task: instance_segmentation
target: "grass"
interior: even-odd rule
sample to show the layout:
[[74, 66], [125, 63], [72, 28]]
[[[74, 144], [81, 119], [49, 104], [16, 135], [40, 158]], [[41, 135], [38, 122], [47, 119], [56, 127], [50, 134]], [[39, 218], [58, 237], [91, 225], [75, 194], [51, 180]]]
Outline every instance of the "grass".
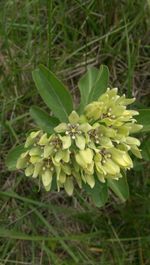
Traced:
[[40, 192], [31, 180], [25, 178], [23, 174], [8, 171], [4, 163], [8, 150], [25, 139], [26, 132], [35, 126], [29, 115], [29, 107], [33, 104], [44, 105], [37, 93], [32, 79], [31, 72], [40, 63], [46, 65], [53, 71], [69, 86], [75, 101], [79, 101], [79, 94], [77, 90], [77, 81], [85, 71], [88, 64], [98, 66], [103, 63], [108, 65], [111, 75], [111, 84], [118, 87], [121, 93], [125, 92], [130, 96], [136, 96], [139, 104], [149, 106], [149, 69], [150, 65], [149, 58], [150, 53], [149, 38], [150, 10], [149, 1], [141, 0], [131, 0], [123, 1], [69, 0], [60, 1], [32, 0], [21, 1], [1, 0], [0, 5], [0, 46], [1, 50], [0, 57], [1, 80], [0, 85], [0, 185], [1, 189], [0, 196], [0, 265], [20, 264], [37, 265], [73, 265], [77, 264], [88, 265], [134, 265], [148, 265], [150, 258], [149, 250], [150, 246], [149, 226], [150, 211], [149, 207], [150, 201], [149, 193], [150, 189], [149, 172], [149, 165], [143, 161], [135, 161], [135, 170], [129, 174], [130, 191], [131, 195], [130, 199], [126, 204], [122, 204], [110, 193], [111, 198], [105, 208], [96, 209], [88, 199], [77, 192], [74, 198], [68, 198], [63, 191], [59, 193], [45, 193], [42, 189]]

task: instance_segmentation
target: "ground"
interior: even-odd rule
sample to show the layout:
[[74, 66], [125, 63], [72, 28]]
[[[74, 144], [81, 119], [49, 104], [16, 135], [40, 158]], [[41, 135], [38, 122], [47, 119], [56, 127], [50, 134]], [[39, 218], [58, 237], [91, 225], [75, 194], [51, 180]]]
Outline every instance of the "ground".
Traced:
[[[128, 175], [130, 190], [130, 199], [123, 205], [112, 193], [106, 206], [100, 209], [96, 208], [85, 194], [80, 191], [76, 191], [73, 198], [68, 198], [64, 192], [47, 193], [43, 190], [39, 191], [32, 180], [17, 172], [9, 172], [5, 165], [5, 159], [9, 149], [25, 139], [27, 131], [34, 129], [35, 125], [29, 114], [29, 107], [35, 104], [43, 108], [44, 104], [38, 94], [32, 79], [31, 71], [41, 63], [49, 67], [69, 87], [75, 102], [79, 102], [79, 93], [77, 89], [78, 78], [86, 71], [87, 65], [94, 65], [98, 67], [102, 64], [106, 64], [110, 70], [110, 85], [119, 88], [119, 93], [125, 93], [129, 96], [136, 96], [138, 107], [149, 106], [150, 87], [149, 82], [150, 76], [149, 72], [150, 66], [150, 36], [149, 32], [150, 20], [150, 0], [128, 0], [124, 1], [112, 0], [99, 1], [93, 0], [64, 0], [60, 1], [32, 0], [21, 1], [17, 0], [1, 0], [0, 5], [0, 67], [1, 71], [0, 90], [0, 233], [0, 265], [20, 264], [45, 265], [73, 265], [77, 264], [88, 265], [131, 265], [148, 265], [150, 261], [150, 238], [149, 234], [150, 228], [149, 218], [150, 214], [150, 184], [149, 175], [150, 167], [146, 161], [134, 161], [135, 167]], [[141, 140], [148, 136], [143, 134]]]

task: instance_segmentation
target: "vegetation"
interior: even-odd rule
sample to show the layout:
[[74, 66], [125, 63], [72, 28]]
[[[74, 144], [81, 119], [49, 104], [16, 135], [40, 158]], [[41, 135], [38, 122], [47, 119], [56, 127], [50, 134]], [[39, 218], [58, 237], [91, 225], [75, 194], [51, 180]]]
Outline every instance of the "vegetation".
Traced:
[[109, 67], [112, 87], [119, 87], [119, 93], [125, 93], [129, 97], [133, 96], [137, 98], [134, 108], [140, 108], [147, 122], [146, 132], [149, 128], [148, 115], [143, 109], [149, 108], [149, 70], [150, 64], [149, 60], [150, 50], [149, 42], [150, 6], [149, 0], [135, 0], [119, 1], [115, 0], [97, 1], [65, 0], [61, 1], [29, 0], [23, 1], [1, 0], [0, 6], [1, 36], [0, 45], [1, 49], [0, 60], [1, 73], [0, 90], [0, 225], [0, 264], [32, 264], [45, 265], [50, 264], [73, 265], [77, 264], [88, 265], [104, 264], [117, 265], [136, 264], [145, 265], [149, 264], [150, 256], [149, 252], [150, 242], [149, 230], [150, 200], [149, 194], [150, 188], [149, 174], [150, 144], [149, 135], [144, 132], [141, 137], [143, 160], [134, 159], [134, 169], [127, 175], [130, 188], [130, 199], [125, 203], [121, 203], [111, 192], [106, 207], [96, 208], [90, 199], [83, 192], [75, 191], [75, 197], [68, 197], [65, 192], [45, 192], [43, 188], [39, 191], [32, 181], [19, 172], [9, 172], [5, 164], [5, 159], [10, 148], [25, 141], [27, 131], [35, 129], [35, 124], [29, 114], [30, 105], [37, 105], [49, 112], [37, 92], [31, 73], [41, 63], [50, 68], [69, 87], [75, 102], [79, 102], [79, 93], [77, 89], [77, 83], [79, 79], [86, 70], [88, 65], [97, 66], [104, 64]]

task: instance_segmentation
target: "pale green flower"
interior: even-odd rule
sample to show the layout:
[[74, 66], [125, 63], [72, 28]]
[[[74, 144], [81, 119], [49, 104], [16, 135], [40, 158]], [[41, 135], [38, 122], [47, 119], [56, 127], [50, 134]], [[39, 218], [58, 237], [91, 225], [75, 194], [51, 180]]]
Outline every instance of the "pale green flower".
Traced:
[[23, 152], [20, 156], [17, 161], [16, 168], [18, 169], [22, 169], [27, 167], [29, 163], [30, 156], [29, 155], [29, 151], [25, 151], [27, 152]]
[[84, 173], [84, 175], [85, 183], [87, 183], [92, 189], [95, 185], [95, 181], [94, 174], [88, 174]]
[[49, 143], [49, 136], [48, 138], [47, 133], [44, 133], [40, 138], [38, 142], [39, 145], [43, 146], [44, 144], [44, 146]]
[[35, 144], [36, 142], [37, 144], [37, 139], [40, 139], [41, 134], [42, 136], [42, 131], [40, 130], [36, 132], [31, 132], [29, 136], [28, 136], [26, 140], [25, 145], [26, 148]]
[[103, 112], [104, 107], [104, 103], [103, 102], [99, 102], [95, 101], [89, 104], [85, 107], [85, 116], [90, 120], [98, 120], [101, 116]]
[[135, 98], [133, 98], [129, 99], [125, 97], [125, 93], [123, 96], [117, 98], [119, 99], [116, 100], [116, 104], [122, 105], [125, 106], [132, 104], [135, 100]]
[[95, 186], [95, 177], [97, 177], [100, 182], [104, 182], [108, 179], [118, 179], [122, 177], [122, 170], [124, 171], [133, 168], [133, 163], [129, 153], [131, 153], [140, 158], [141, 158], [140, 148], [139, 150], [140, 140], [130, 135], [139, 131], [143, 127], [136, 123], [136, 119], [132, 118], [139, 113], [133, 110], [127, 110], [127, 105], [131, 104], [135, 99], [128, 99], [124, 95], [120, 97], [117, 93], [117, 88], [109, 89], [96, 101], [92, 102], [86, 106], [83, 114], [80, 117], [75, 110], [68, 117], [69, 123], [60, 123], [57, 127], [53, 128], [55, 132], [49, 136], [47, 134], [40, 130], [36, 132], [31, 132], [27, 138], [25, 145], [26, 151], [21, 154], [16, 165], [17, 169], [24, 169], [26, 177], [39, 178], [43, 185], [46, 191], [51, 190], [52, 180], [56, 181], [58, 191], [64, 188], [68, 195], [72, 196], [76, 183], [81, 189], [84, 182], [89, 185], [91, 189]]
[[49, 189], [50, 191], [52, 180], [52, 173], [53, 175], [52, 171], [51, 171], [48, 169], [47, 169], [42, 173], [41, 177], [42, 175], [42, 180], [44, 187], [48, 187], [45, 189]]
[[74, 186], [73, 183], [73, 178], [69, 176], [68, 176], [64, 184], [65, 191], [66, 191], [69, 196], [71, 196], [73, 193]]
[[78, 114], [74, 111], [69, 115], [69, 119], [68, 117], [70, 123], [62, 123], [58, 125], [58, 126], [54, 128], [55, 132], [58, 133], [64, 134], [65, 135], [61, 136], [62, 143], [62, 147], [63, 149], [67, 149], [71, 147], [73, 140], [79, 149], [84, 150], [85, 148], [86, 143], [85, 134], [90, 128], [92, 128], [88, 123], [80, 124], [80, 118]]
[[40, 174], [42, 170], [42, 168], [44, 165], [43, 161], [39, 161], [41, 162], [36, 162], [38, 163], [34, 164], [34, 170], [32, 176], [32, 178], [37, 178]]
[[62, 142], [60, 138], [60, 137], [59, 133], [58, 135], [52, 134], [49, 138], [47, 142], [44, 145], [44, 158], [46, 158], [50, 156], [51, 155], [55, 154], [57, 152], [62, 149]]
[[143, 125], [140, 125], [135, 123], [131, 123], [130, 126], [129, 132], [132, 133], [136, 133], [142, 129], [143, 127]]
[[33, 175], [34, 169], [34, 167], [31, 163], [30, 165], [26, 167], [25, 171], [25, 175], [28, 176], [29, 176]]
[[111, 152], [111, 149], [106, 149], [104, 148], [100, 150], [99, 153], [96, 154], [94, 158], [95, 164], [97, 170], [101, 175], [105, 175], [106, 176], [108, 174], [112, 175], [116, 175], [116, 174], [120, 173], [120, 168], [113, 160]]
[[81, 150], [77, 153], [76, 153], [75, 157], [77, 162], [83, 169], [87, 169], [90, 164], [92, 164], [93, 158], [93, 151], [89, 148], [88, 148], [84, 150]]
[[133, 163], [129, 155], [126, 151], [123, 151], [116, 148], [112, 148], [111, 150], [110, 148], [111, 157], [112, 155], [112, 160], [116, 162], [119, 166], [124, 168], [128, 168], [128, 169], [133, 167]]
[[136, 145], [132, 145], [130, 149], [133, 154], [138, 158], [142, 159], [141, 151]]

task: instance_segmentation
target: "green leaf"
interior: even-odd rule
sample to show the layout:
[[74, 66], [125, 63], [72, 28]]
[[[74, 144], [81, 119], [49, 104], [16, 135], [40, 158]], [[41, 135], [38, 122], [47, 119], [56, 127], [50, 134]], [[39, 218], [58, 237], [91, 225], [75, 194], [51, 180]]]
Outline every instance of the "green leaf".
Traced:
[[150, 161], [150, 137], [148, 140], [148, 138], [144, 140], [141, 146], [142, 152], [142, 156], [144, 160], [149, 161]]
[[79, 80], [79, 84], [78, 84], [81, 96], [81, 100], [79, 109], [80, 113], [81, 113], [86, 105], [91, 102], [98, 99], [99, 96], [105, 92], [108, 86], [109, 75], [109, 71], [107, 66], [103, 65], [102, 64], [99, 70], [94, 67], [88, 68], [88, 70], [86, 74]]
[[129, 195], [129, 189], [127, 180], [125, 175], [123, 176], [121, 176], [123, 177], [118, 179], [120, 180], [113, 180], [109, 179], [108, 182], [108, 187], [120, 198], [122, 202], [124, 202], [128, 199]]
[[88, 104], [89, 98], [90, 93], [93, 86], [93, 84], [95, 84], [98, 73], [98, 69], [94, 68], [96, 67], [90, 67], [92, 68], [88, 68], [87, 73], [80, 79], [78, 84], [80, 92], [81, 98], [80, 103], [80, 107], [79, 108], [81, 113], [82, 111], [87, 104]]
[[33, 79], [37, 88], [39, 93], [44, 101], [47, 105], [52, 111], [55, 116], [61, 121], [67, 122], [68, 120], [68, 116], [73, 109], [73, 105], [71, 96], [69, 92], [61, 81], [59, 81], [53, 73], [44, 66], [42, 64], [39, 68], [33, 71]]
[[107, 201], [108, 197], [108, 192], [107, 185], [106, 183], [102, 183], [96, 179], [95, 184], [96, 185], [92, 188], [87, 184], [83, 184], [83, 187], [85, 190], [91, 197], [93, 201], [97, 207], [101, 207], [104, 206]]
[[136, 116], [136, 119], [138, 123], [143, 125], [143, 130], [142, 128], [141, 132], [150, 132], [150, 108], [148, 109], [138, 109], [139, 114], [140, 115]]
[[26, 149], [25, 150], [24, 145], [18, 145], [20, 146], [16, 146], [16, 147], [11, 149], [8, 154], [6, 160], [6, 165], [10, 171], [16, 170], [16, 164], [18, 159], [22, 152], [23, 153]]
[[95, 84], [94, 85], [91, 90], [91, 92], [89, 96], [89, 103], [98, 99], [100, 95], [101, 95], [105, 92], [108, 87], [109, 77], [109, 71], [107, 66], [103, 65], [101, 65], [100, 69], [99, 69]]
[[52, 117], [49, 115], [44, 111], [38, 107], [36, 106], [32, 106], [30, 109], [30, 114], [33, 119], [35, 122], [39, 127], [40, 128], [45, 132], [50, 134], [54, 132], [53, 128], [57, 126], [59, 124], [59, 120], [57, 118], [53, 117]]

